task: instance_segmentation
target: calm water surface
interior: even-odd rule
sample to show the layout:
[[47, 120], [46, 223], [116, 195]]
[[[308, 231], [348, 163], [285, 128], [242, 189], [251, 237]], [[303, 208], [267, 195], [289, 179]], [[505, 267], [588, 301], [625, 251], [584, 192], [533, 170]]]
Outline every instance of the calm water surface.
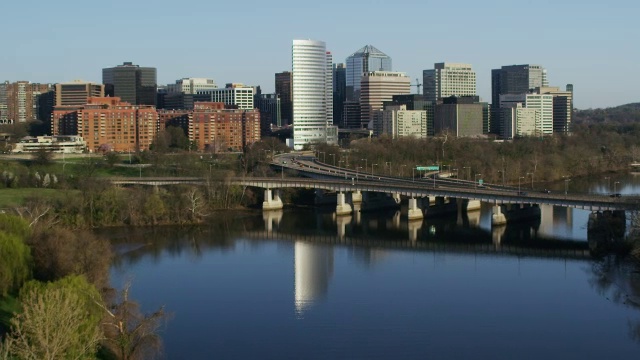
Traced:
[[[589, 212], [543, 207], [541, 221], [522, 223], [491, 231], [489, 207], [467, 216], [432, 219], [410, 224], [395, 211], [370, 213], [336, 219], [330, 209], [289, 210], [267, 214], [245, 212], [220, 215], [207, 226], [186, 230], [172, 228], [121, 230], [112, 240], [119, 255], [112, 266], [112, 284], [119, 287], [128, 279], [133, 278], [133, 295], [148, 312], [164, 304], [173, 315], [163, 333], [167, 359], [316, 359], [461, 358], [526, 359], [554, 358], [571, 359], [620, 359], [640, 356], [640, 310], [632, 302], [640, 293], [637, 276], [628, 265], [611, 258], [595, 259], [590, 255], [586, 225]], [[635, 178], [627, 177], [620, 188], [627, 193], [636, 192]], [[585, 191], [603, 191], [603, 181], [592, 181], [584, 187]]]

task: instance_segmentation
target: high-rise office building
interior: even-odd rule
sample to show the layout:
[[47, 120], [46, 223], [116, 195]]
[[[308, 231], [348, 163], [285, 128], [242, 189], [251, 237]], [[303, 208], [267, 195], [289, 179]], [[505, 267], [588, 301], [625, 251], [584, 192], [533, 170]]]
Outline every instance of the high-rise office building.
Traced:
[[362, 76], [366, 73], [376, 71], [392, 71], [392, 58], [371, 45], [366, 45], [346, 58], [346, 100], [353, 101], [360, 101], [360, 96], [361, 82]]
[[542, 66], [538, 65], [525, 64], [523, 65], [517, 65], [503, 66], [499, 69], [492, 69], [492, 105], [494, 106], [500, 102], [499, 96], [506, 94], [520, 94], [527, 93], [539, 87], [548, 87], [547, 72]]
[[102, 80], [105, 87], [105, 96], [118, 97], [124, 102], [136, 105], [156, 105], [157, 97], [157, 73], [156, 68], [150, 67], [141, 67], [130, 62], [124, 62], [123, 64], [110, 68], [103, 68], [102, 73]]
[[213, 90], [218, 88], [214, 80], [206, 78], [181, 78], [183, 79], [176, 80], [175, 84], [170, 84], [166, 86], [167, 93], [197, 94], [199, 91]]
[[323, 41], [305, 40], [293, 40], [292, 51], [292, 65], [293, 79], [292, 83], [293, 113], [293, 138], [288, 145], [298, 150], [315, 143], [337, 143], [337, 128], [331, 125], [333, 121], [332, 106], [333, 99], [332, 92], [332, 71], [331, 56], [326, 50], [326, 45]]
[[509, 123], [509, 119], [502, 119], [500, 108], [501, 95], [510, 95], [525, 94], [530, 92], [539, 87], [548, 87], [547, 71], [541, 65], [526, 64], [521, 65], [515, 65], [503, 66], [498, 69], [493, 69], [491, 73], [492, 95], [492, 116], [491, 133], [500, 135], [508, 133], [508, 129], [503, 129], [501, 125]]
[[540, 87], [534, 90], [540, 94], [548, 94], [553, 96], [553, 133], [563, 134], [567, 134], [571, 133], [572, 118], [573, 110], [573, 85], [568, 84], [565, 91], [561, 91], [559, 87]]
[[261, 136], [266, 136], [270, 134], [272, 127], [282, 127], [281, 116], [281, 101], [278, 94], [273, 94], [261, 94], [256, 97], [255, 106], [260, 111], [261, 131]]
[[281, 103], [281, 117], [283, 126], [292, 124], [293, 120], [292, 89], [292, 73], [288, 71], [283, 72], [275, 74], [275, 92], [279, 95]]
[[361, 110], [361, 128], [367, 128], [369, 123], [373, 121], [373, 113], [382, 109], [384, 101], [391, 101], [394, 95], [410, 94], [410, 79], [405, 73], [399, 72], [374, 71], [363, 74], [361, 82], [361, 94], [360, 98]]
[[255, 88], [238, 83], [227, 83], [225, 88], [206, 90], [199, 91], [197, 95], [203, 95], [196, 97], [198, 101], [214, 102], [218, 103], [218, 102], [230, 105], [237, 106], [238, 109], [247, 110], [254, 110], [254, 96]]
[[434, 69], [423, 71], [423, 86], [425, 98], [430, 101], [435, 101], [453, 96], [459, 97], [468, 96], [474, 96], [477, 94], [476, 85], [476, 74], [470, 64], [456, 63], [443, 63], [434, 63]]
[[446, 132], [455, 137], [477, 137], [482, 136], [487, 132], [490, 115], [490, 107], [488, 103], [478, 101], [480, 97], [474, 96], [460, 97], [451, 96], [451, 97], [442, 99], [442, 103], [436, 105], [434, 130], [435, 134]]
[[342, 62], [337, 64], [333, 64], [333, 124], [337, 126], [344, 127], [343, 121], [344, 103], [346, 99], [346, 66]]
[[85, 105], [90, 97], [104, 97], [104, 85], [79, 80], [75, 80], [68, 83], [61, 83], [55, 84], [55, 106]]

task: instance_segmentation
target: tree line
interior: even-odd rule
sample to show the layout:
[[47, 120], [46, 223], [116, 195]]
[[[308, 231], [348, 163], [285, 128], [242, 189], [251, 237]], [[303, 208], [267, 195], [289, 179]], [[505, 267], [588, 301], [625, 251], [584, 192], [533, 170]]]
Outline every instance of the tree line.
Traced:
[[31, 224], [23, 218], [14, 215], [0, 214], [0, 284], [0, 303], [16, 298], [18, 303], [11, 312], [0, 317], [4, 322], [0, 324], [0, 359], [146, 359], [153, 358], [161, 352], [161, 342], [158, 332], [168, 315], [162, 308], [149, 314], [143, 314], [136, 303], [129, 296], [129, 284], [119, 291], [109, 287], [108, 273], [112, 255], [109, 242], [87, 231], [73, 231], [57, 226], [53, 227]]

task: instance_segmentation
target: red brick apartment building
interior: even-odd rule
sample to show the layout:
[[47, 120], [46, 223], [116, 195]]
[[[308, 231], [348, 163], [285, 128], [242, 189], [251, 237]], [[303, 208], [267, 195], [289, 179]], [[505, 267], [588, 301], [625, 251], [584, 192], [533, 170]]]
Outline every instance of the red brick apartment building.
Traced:
[[142, 105], [134, 105], [122, 101], [117, 97], [90, 97], [87, 104], [83, 106], [59, 106], [54, 109], [51, 126], [53, 135], [80, 135], [86, 141], [88, 150], [92, 152], [110, 149], [116, 151], [148, 150], [158, 132], [158, 114], [154, 106]]
[[200, 151], [211, 151], [215, 152], [232, 150], [233, 151], [241, 151], [244, 147], [260, 140], [260, 115], [258, 110], [225, 109], [224, 103], [206, 102], [198, 102], [194, 104], [194, 109], [189, 118], [188, 136], [190, 141], [194, 142]]

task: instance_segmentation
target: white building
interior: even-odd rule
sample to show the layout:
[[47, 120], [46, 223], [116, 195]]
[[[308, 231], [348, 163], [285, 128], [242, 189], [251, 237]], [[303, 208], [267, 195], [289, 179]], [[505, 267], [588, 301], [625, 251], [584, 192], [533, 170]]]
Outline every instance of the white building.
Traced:
[[476, 73], [472, 69], [471, 64], [455, 63], [444, 63], [434, 63], [434, 69], [423, 71], [423, 82], [424, 94], [428, 101], [436, 101], [439, 99], [454, 96], [460, 97], [465, 96], [475, 96], [477, 91], [476, 88]]
[[388, 106], [383, 110], [378, 112], [376, 117], [380, 119], [380, 135], [385, 135], [389, 136], [393, 139], [412, 136], [418, 138], [427, 138], [427, 112], [419, 110], [407, 110], [405, 105], [399, 105], [397, 106]]
[[212, 89], [200, 91], [198, 91], [198, 94], [205, 94], [210, 96], [210, 98], [206, 100], [213, 102], [221, 102], [228, 105], [237, 105], [240, 110], [254, 110], [254, 92], [256, 90], [252, 87], [237, 83], [228, 83], [225, 88]]
[[515, 137], [532, 136], [541, 135], [538, 130], [541, 119], [541, 112], [535, 109], [524, 108], [522, 103], [515, 103], [513, 106], [501, 108], [501, 117], [504, 122], [502, 126], [503, 132], [500, 136], [506, 139], [510, 139]]
[[528, 109], [534, 109], [540, 111], [540, 120], [536, 127], [536, 135], [553, 135], [553, 95], [547, 94], [527, 94], [526, 97], [525, 107]]
[[87, 148], [86, 143], [81, 136], [70, 136], [44, 136], [32, 137], [28, 136], [23, 138], [17, 143], [12, 151], [14, 153], [31, 153], [43, 150], [50, 152], [61, 153], [83, 153]]
[[217, 89], [217, 85], [213, 79], [203, 78], [182, 78], [181, 80], [176, 80], [175, 84], [169, 84], [166, 88], [168, 93], [196, 94], [202, 91], [213, 90]]
[[333, 144], [337, 143], [337, 127], [332, 126], [333, 117], [332, 106], [333, 101], [332, 90], [332, 55], [326, 51], [326, 45], [323, 41], [303, 40], [293, 40], [292, 51], [292, 79], [293, 121], [293, 139], [288, 142], [294, 149], [299, 150], [308, 145], [327, 142]]

